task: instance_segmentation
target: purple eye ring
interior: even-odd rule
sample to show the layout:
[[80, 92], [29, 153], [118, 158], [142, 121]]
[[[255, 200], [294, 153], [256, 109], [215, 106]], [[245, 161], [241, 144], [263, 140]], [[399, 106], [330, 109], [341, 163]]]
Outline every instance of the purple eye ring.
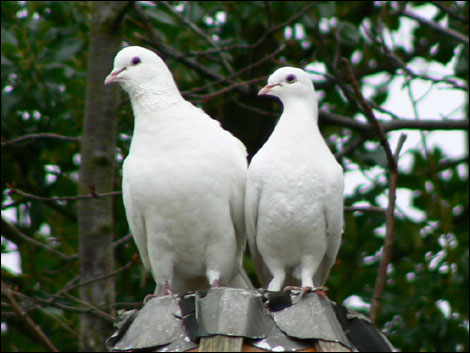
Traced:
[[290, 83], [294, 82], [296, 79], [295, 75], [291, 74], [287, 76], [286, 79], [287, 82]]
[[137, 57], [132, 58], [131, 63], [133, 64], [131, 65], [136, 65], [140, 63], [141, 62], [140, 58], [136, 56]]

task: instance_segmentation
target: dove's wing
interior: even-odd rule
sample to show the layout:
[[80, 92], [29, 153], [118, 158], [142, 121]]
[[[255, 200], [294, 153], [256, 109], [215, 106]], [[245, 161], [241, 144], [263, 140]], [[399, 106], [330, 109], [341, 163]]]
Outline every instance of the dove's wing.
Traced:
[[304, 288], [323, 285], [334, 262], [339, 248], [342, 226], [342, 202], [343, 180], [342, 169], [335, 159], [325, 142], [318, 128], [318, 109], [313, 85], [307, 73], [299, 68], [285, 67], [278, 70], [269, 77], [267, 85], [259, 91], [259, 95], [270, 95], [278, 97], [283, 105], [283, 112], [273, 132], [265, 144], [252, 159], [248, 172], [245, 208], [248, 244], [260, 279], [264, 286], [269, 280], [268, 290], [280, 290], [285, 283], [292, 284], [294, 279]]
[[134, 131], [129, 152], [123, 167], [123, 194], [127, 219], [144, 264], [151, 272], [158, 285], [155, 293], [181, 292], [222, 285], [250, 287], [251, 284], [242, 267], [242, 258], [245, 245], [243, 203], [247, 166], [245, 148], [242, 143], [201, 110], [182, 97], [167, 66], [157, 54], [140, 47], [128, 47], [121, 50], [116, 56], [113, 70], [104, 83], [119, 82], [130, 96], [135, 119]]

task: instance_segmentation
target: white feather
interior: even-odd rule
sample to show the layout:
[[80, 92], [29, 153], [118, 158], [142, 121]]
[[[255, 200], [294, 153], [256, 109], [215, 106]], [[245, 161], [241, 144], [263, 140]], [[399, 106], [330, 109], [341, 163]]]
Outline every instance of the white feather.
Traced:
[[196, 107], [182, 97], [168, 68], [161, 58], [149, 50], [139, 47], [126, 47], [116, 54], [113, 70], [104, 83], [118, 81], [130, 96], [135, 119], [134, 131], [129, 153], [123, 164], [123, 196], [127, 219], [144, 265], [152, 274], [158, 285], [154, 293], [159, 294], [165, 285], [175, 292], [201, 289], [218, 282], [222, 285], [247, 287], [251, 285], [242, 267], [242, 256], [245, 246], [243, 207], [247, 167], [245, 146], [200, 109]]
[[283, 105], [283, 112], [278, 123], [269, 139], [253, 158], [249, 167], [245, 200], [245, 210], [248, 244], [261, 282], [265, 285], [269, 282], [268, 290], [279, 291], [284, 283], [293, 284], [300, 283], [303, 288], [323, 286], [334, 263], [340, 244], [343, 222], [343, 172], [322, 137], [318, 127], [318, 109], [313, 85], [307, 73], [300, 69], [289, 67], [284, 67], [274, 72], [268, 79], [268, 85], [258, 93], [279, 97]]

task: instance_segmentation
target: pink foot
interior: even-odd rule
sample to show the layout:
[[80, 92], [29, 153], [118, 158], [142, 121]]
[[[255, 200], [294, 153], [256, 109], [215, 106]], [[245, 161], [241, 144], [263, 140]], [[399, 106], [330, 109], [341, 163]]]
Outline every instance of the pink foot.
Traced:
[[297, 291], [301, 291], [301, 288], [296, 286], [287, 286], [282, 290], [285, 291], [293, 291], [291, 290]]
[[163, 287], [163, 291], [162, 295], [168, 295], [173, 294], [173, 293], [170, 288], [168, 281], [166, 281]]
[[166, 281], [161, 292], [157, 294], [149, 294], [145, 296], [144, 300], [144, 304], [145, 304], [151, 299], [155, 297], [167, 295], [172, 295], [174, 294], [170, 288], [168, 281]]
[[302, 290], [301, 297], [305, 294], [309, 292], [313, 292], [325, 299], [327, 299], [328, 298], [325, 292], [328, 289], [325, 287], [317, 287], [313, 288], [308, 286], [307, 287], [303, 287]]
[[327, 299], [328, 298], [324, 290], [322, 289], [318, 289], [316, 290], [312, 290], [321, 297], [325, 299]]
[[153, 298], [159, 296], [155, 294], [149, 294], [145, 296], [143, 301], [144, 305], [150, 300]]
[[214, 287], [219, 288], [220, 286], [220, 284], [219, 279], [215, 279], [212, 283], [211, 286]]
[[300, 298], [307, 294], [308, 293], [313, 292], [317, 294], [321, 297], [323, 298], [327, 298], [326, 292], [324, 291], [328, 289], [325, 287], [315, 287], [313, 288], [309, 286], [303, 287], [289, 286], [287, 286], [282, 290], [287, 291], [291, 291], [293, 290], [300, 291]]
[[301, 298], [306, 294], [313, 291], [313, 288], [309, 286], [305, 286], [307, 287], [302, 287], [300, 297]]

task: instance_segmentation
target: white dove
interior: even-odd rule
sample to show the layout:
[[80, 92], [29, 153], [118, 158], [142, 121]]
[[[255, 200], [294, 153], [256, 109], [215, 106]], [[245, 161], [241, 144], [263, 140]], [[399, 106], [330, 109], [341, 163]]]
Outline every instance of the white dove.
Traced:
[[124, 204], [128, 223], [144, 265], [152, 274], [157, 284], [155, 295], [194, 290], [221, 285], [248, 288], [252, 285], [242, 267], [242, 259], [245, 243], [243, 204], [247, 169], [246, 150], [243, 144], [203, 111], [184, 99], [180, 93], [169, 69], [162, 59], [152, 51], [138, 46], [130, 46], [119, 51], [114, 60], [114, 68], [105, 80], [105, 84], [118, 81], [130, 97], [135, 120], [134, 131], [128, 155], [124, 162], [122, 187]]
[[264, 286], [269, 280], [268, 291], [279, 291], [284, 283], [295, 284], [300, 282], [303, 293], [323, 286], [334, 263], [340, 245], [343, 223], [343, 172], [324, 140], [318, 128], [318, 108], [313, 84], [308, 74], [303, 70], [292, 67], [284, 67], [277, 70], [269, 77], [267, 85], [259, 91], [258, 95], [267, 95], [279, 98], [283, 106], [283, 112], [272, 134], [264, 145], [252, 159], [248, 171], [245, 200], [245, 218], [248, 242], [257, 273]]

